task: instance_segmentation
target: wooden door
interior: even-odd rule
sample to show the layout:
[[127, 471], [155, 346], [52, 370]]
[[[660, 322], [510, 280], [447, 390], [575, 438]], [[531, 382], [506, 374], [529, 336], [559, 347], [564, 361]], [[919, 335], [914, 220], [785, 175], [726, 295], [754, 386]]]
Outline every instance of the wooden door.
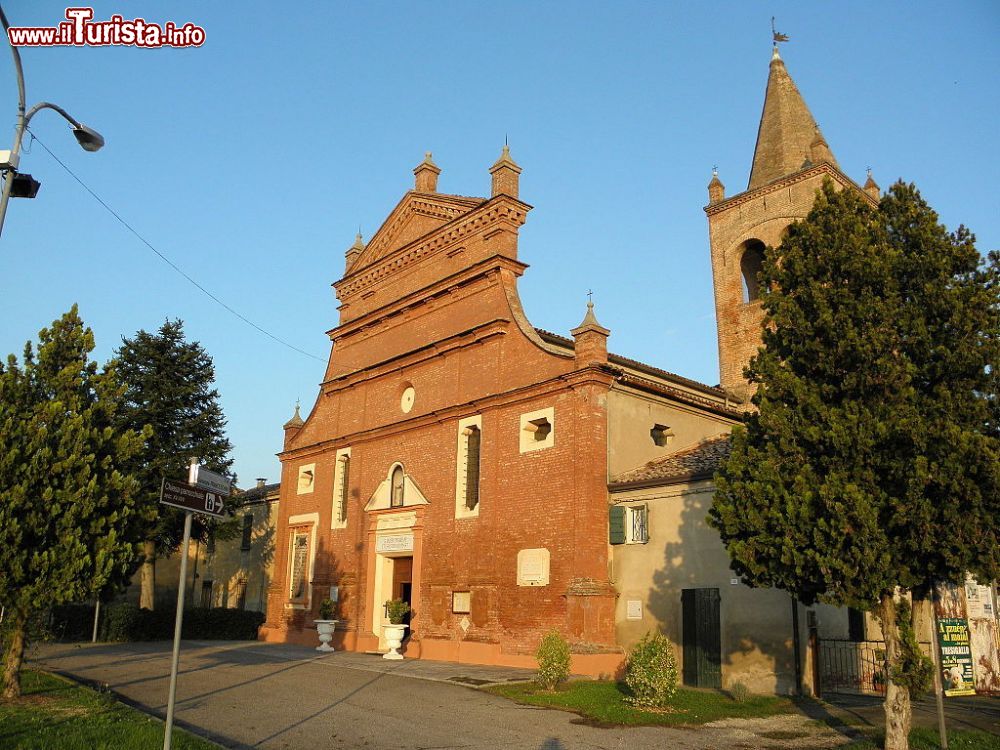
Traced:
[[721, 688], [721, 638], [720, 615], [720, 591], [716, 588], [682, 589], [683, 667], [683, 684], [698, 687]]
[[[413, 606], [412, 595], [412, 581], [413, 557], [407, 557], [405, 558], [395, 558], [393, 562], [393, 575], [392, 598], [402, 600]], [[409, 625], [411, 618], [408, 613], [403, 622]]]

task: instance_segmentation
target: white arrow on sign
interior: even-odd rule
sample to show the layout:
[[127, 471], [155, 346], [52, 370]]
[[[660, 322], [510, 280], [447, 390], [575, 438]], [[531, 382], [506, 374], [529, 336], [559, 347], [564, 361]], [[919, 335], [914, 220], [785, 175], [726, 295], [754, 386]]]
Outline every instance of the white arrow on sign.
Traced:
[[224, 501], [219, 495], [211, 492], [205, 492], [205, 508], [206, 512], [214, 514], [222, 514], [224, 507]]

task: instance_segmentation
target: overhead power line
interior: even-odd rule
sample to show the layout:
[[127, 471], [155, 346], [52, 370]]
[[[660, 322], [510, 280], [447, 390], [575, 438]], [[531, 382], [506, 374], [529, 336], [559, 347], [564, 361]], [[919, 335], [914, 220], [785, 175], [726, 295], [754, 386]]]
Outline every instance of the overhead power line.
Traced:
[[28, 128], [32, 141], [36, 142], [78, 183], [106, 210], [124, 227], [130, 232], [143, 244], [176, 272], [212, 300], [240, 320], [274, 341], [296, 352], [321, 362], [326, 361], [284, 340], [253, 322], [221, 299], [185, 272], [168, 257], [161, 252], [132, 226], [77, 175], [42, 141]]

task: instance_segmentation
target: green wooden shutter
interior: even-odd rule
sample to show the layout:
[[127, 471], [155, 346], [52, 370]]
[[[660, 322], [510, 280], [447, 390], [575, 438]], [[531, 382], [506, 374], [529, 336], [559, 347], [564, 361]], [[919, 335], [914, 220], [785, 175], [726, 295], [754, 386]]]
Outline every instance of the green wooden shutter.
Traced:
[[609, 508], [609, 544], [624, 544], [626, 541], [625, 519], [626, 509], [623, 505], [614, 505]]
[[243, 516], [243, 525], [242, 534], [241, 551], [247, 551], [251, 550], [251, 541], [253, 521], [253, 514], [248, 513]]

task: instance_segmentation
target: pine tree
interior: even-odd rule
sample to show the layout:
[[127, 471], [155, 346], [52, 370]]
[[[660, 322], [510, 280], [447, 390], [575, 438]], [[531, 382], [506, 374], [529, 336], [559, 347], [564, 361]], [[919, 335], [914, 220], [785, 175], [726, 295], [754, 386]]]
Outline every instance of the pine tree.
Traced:
[[764, 345], [746, 372], [758, 389], [752, 403], [758, 408], [733, 435], [733, 453], [719, 474], [710, 520], [730, 552], [733, 569], [751, 585], [787, 589], [807, 604], [820, 601], [875, 611], [883, 627], [891, 678], [886, 695], [886, 749], [906, 749], [910, 720], [910, 678], [899, 670], [913, 659], [900, 635], [897, 590], [928, 591], [935, 581], [962, 581], [968, 571], [981, 580], [995, 580], [1000, 573], [996, 520], [1000, 515], [1000, 444], [997, 433], [997, 364], [1000, 360], [1000, 292], [996, 255], [985, 265], [967, 229], [949, 233], [913, 187], [899, 182], [874, 209], [856, 192], [825, 185], [807, 219], [793, 226], [780, 247], [767, 253], [761, 277], [765, 313]]
[[75, 307], [40, 333], [37, 357], [30, 342], [25, 347], [22, 364], [11, 354], [5, 367], [0, 365], [0, 555], [0, 603], [6, 612], [3, 698], [20, 696], [20, 672], [30, 618], [52, 605], [94, 597], [108, 579], [120, 574], [136, 556], [125, 532], [132, 516], [138, 482], [121, 467], [140, 448], [142, 436], [132, 430], [117, 430], [112, 424], [123, 394], [112, 369], [100, 371], [88, 357], [95, 344], [91, 330], [84, 327]]
[[[142, 543], [140, 607], [154, 608], [154, 560], [177, 551], [182, 539], [183, 512], [158, 503], [162, 478], [186, 481], [190, 459], [197, 458], [209, 470], [228, 474], [233, 461], [228, 455], [232, 447], [225, 435], [226, 422], [219, 401], [219, 393], [214, 387], [214, 364], [200, 343], [186, 341], [181, 320], [165, 322], [154, 335], [141, 330], [131, 339], [125, 339], [117, 354], [117, 370], [125, 391], [125, 402], [120, 414], [120, 424], [137, 430], [148, 424], [153, 431], [141, 452], [132, 462], [132, 469], [141, 482], [140, 509], [134, 533]], [[196, 518], [192, 533], [194, 538], [206, 538], [211, 529]]]

